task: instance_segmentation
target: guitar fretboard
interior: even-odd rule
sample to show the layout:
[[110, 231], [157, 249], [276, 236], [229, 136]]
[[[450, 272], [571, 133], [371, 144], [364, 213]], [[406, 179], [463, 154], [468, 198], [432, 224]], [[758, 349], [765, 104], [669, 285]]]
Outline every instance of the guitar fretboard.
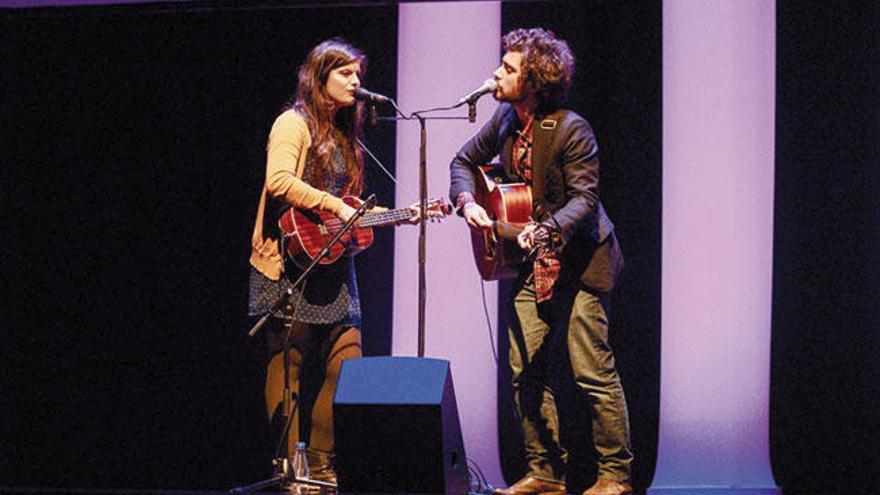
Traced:
[[374, 212], [367, 212], [362, 218], [360, 222], [360, 227], [377, 227], [396, 223], [404, 221], [412, 217], [414, 213], [408, 208], [403, 208], [401, 209], [397, 209]]
[[497, 221], [494, 222], [496, 234], [501, 238], [507, 240], [511, 240], [515, 241], [521, 231], [522, 233], [523, 227], [510, 224], [503, 222]]

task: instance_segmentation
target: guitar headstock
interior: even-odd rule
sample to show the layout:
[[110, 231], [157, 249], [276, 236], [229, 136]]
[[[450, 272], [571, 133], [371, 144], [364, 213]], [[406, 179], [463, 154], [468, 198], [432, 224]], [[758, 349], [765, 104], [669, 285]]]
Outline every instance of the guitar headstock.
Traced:
[[[434, 221], [438, 221], [446, 217], [454, 208], [442, 198], [435, 198], [427, 201], [426, 204], [426, 216], [428, 220]], [[413, 216], [407, 220], [410, 223], [419, 223], [419, 203], [416, 203], [407, 208]]]
[[426, 214], [427, 218], [433, 221], [442, 219], [452, 212], [452, 206], [442, 198], [434, 198], [427, 201], [426, 206]]

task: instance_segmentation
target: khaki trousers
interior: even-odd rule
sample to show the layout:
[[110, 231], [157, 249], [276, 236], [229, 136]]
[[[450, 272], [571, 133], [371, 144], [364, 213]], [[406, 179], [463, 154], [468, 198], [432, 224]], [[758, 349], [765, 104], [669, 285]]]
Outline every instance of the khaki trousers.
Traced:
[[587, 395], [591, 408], [593, 445], [598, 454], [598, 478], [630, 482], [632, 457], [627, 406], [608, 337], [609, 295], [590, 292], [578, 284], [554, 288], [554, 299], [540, 304], [536, 303], [534, 283], [522, 283], [522, 277], [516, 286], [512, 303], [513, 316], [509, 330], [510, 346], [510, 362], [513, 377], [514, 395], [524, 434], [526, 456], [531, 476], [548, 481], [564, 482], [568, 453], [559, 442], [559, 420], [553, 391], [549, 385], [546, 373], [551, 332], [567, 331], [567, 344], [575, 381], [580, 390]]

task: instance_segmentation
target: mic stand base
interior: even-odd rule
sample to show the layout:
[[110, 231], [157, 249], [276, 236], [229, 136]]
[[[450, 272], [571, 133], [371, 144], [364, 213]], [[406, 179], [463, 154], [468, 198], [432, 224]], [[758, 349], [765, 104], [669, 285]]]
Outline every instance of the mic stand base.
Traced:
[[247, 485], [231, 489], [229, 493], [236, 494], [245, 494], [255, 492], [269, 487], [276, 486], [282, 487], [284, 481], [288, 479], [283, 473], [279, 473], [270, 478]]
[[318, 488], [327, 493], [333, 493], [338, 491], [338, 485], [334, 483], [306, 478], [301, 478], [287, 474], [289, 464], [286, 459], [277, 459], [272, 462], [276, 465], [276, 471], [280, 465], [284, 466], [272, 477], [247, 485], [231, 489], [229, 493], [236, 494], [247, 494], [262, 490], [269, 487], [276, 486], [283, 490], [287, 490], [289, 485], [296, 484], [300, 484]]

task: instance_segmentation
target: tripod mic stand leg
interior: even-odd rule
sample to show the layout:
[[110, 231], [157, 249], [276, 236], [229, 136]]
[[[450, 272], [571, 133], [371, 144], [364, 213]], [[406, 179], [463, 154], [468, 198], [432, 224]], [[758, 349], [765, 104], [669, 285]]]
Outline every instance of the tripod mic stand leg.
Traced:
[[247, 485], [231, 489], [229, 493], [236, 494], [245, 494], [257, 491], [273, 486], [281, 486], [283, 482], [288, 478], [284, 473], [279, 473], [274, 476], [265, 480], [263, 480]]

